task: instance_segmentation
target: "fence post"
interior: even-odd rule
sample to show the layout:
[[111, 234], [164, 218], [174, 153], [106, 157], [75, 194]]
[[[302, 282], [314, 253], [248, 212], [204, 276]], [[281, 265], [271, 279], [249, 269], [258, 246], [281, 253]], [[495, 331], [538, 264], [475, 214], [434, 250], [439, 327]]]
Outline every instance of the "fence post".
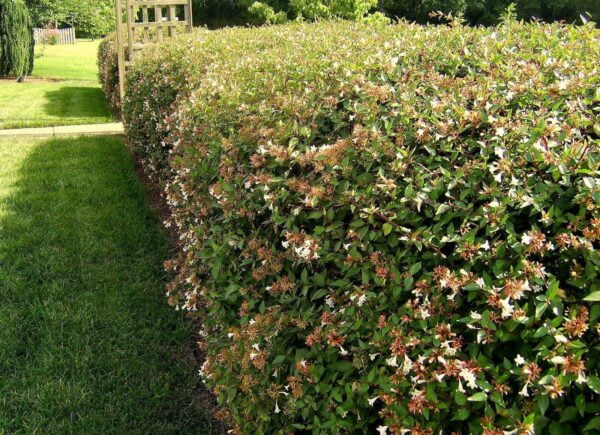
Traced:
[[[156, 42], [161, 42], [167, 37], [174, 37], [177, 33], [177, 27], [185, 27], [186, 32], [191, 32], [193, 24], [192, 17], [192, 0], [115, 0], [117, 49], [119, 65], [119, 83], [122, 102], [126, 91], [125, 86], [125, 71], [134, 59], [136, 51]], [[178, 20], [177, 10], [181, 6], [184, 13], [184, 20]], [[151, 22], [148, 9], [154, 7], [154, 18]], [[163, 33], [166, 27], [167, 34]], [[162, 14], [164, 9], [166, 17]]]
[[125, 93], [125, 70], [124, 47], [123, 34], [122, 36], [123, 28], [123, 17], [122, 0], [115, 0], [116, 10], [116, 38], [118, 62], [119, 76], [119, 86], [120, 90], [121, 104], [122, 104]]

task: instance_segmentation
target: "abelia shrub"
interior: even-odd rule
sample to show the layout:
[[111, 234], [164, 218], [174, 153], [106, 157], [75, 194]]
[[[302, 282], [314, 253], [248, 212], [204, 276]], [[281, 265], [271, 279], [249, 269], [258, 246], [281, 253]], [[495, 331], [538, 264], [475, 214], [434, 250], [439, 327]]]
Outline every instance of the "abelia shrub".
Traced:
[[120, 117], [121, 113], [121, 102], [119, 78], [118, 57], [116, 46], [116, 36], [113, 34], [103, 39], [99, 44], [97, 60], [98, 72], [98, 77], [108, 104], [112, 112], [116, 117]]
[[599, 83], [600, 34], [591, 24], [582, 27], [508, 22], [494, 28], [469, 28], [458, 25], [431, 27], [403, 23], [382, 28], [344, 21], [198, 33], [146, 53], [130, 70], [124, 116], [132, 146], [160, 181], [173, 214], [168, 223], [181, 231], [182, 253], [165, 265], [175, 275], [167, 290], [170, 304], [198, 318], [206, 360], [200, 373], [223, 407], [219, 413], [237, 433], [449, 433], [591, 433], [600, 429], [600, 277], [600, 166]]

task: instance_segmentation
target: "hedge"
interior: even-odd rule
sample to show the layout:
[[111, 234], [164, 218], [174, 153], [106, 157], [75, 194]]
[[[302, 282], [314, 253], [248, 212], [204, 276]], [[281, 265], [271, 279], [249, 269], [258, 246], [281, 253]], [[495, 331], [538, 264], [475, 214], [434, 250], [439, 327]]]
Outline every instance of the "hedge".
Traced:
[[0, 0], [0, 77], [5, 76], [13, 76], [21, 79], [28, 75], [32, 72], [34, 63], [34, 43], [32, 22], [27, 8], [22, 0]]
[[588, 433], [600, 429], [600, 276], [600, 148], [599, 32], [591, 25], [578, 27], [507, 21], [495, 28], [470, 28], [455, 24], [433, 27], [403, 23], [383, 28], [348, 22], [327, 22], [196, 33], [144, 53], [128, 71], [124, 116], [130, 144], [163, 189], [173, 215], [165, 224], [180, 230], [182, 252], [164, 265], [174, 276], [167, 289], [169, 303], [198, 319], [206, 359], [200, 373], [223, 407], [218, 413], [238, 433], [452, 433]]
[[108, 104], [111, 110], [116, 117], [120, 117], [121, 113], [121, 102], [119, 76], [118, 60], [118, 56], [116, 48], [116, 38], [114, 34], [103, 39], [99, 45], [97, 62], [100, 82]]

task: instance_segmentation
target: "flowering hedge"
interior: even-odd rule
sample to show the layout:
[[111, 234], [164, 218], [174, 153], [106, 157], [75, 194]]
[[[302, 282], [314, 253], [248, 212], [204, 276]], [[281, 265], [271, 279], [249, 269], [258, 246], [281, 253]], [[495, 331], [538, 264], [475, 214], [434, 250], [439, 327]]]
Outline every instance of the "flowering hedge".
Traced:
[[101, 84], [109, 106], [115, 116], [120, 117], [121, 113], [121, 98], [120, 98], [118, 61], [115, 36], [111, 35], [100, 42], [98, 53], [97, 62], [99, 74], [99, 80]]
[[174, 216], [165, 224], [178, 226], [183, 252], [165, 265], [175, 275], [168, 287], [169, 303], [198, 317], [207, 358], [200, 373], [223, 405], [220, 413], [237, 432], [288, 433], [293, 431], [414, 434], [446, 432], [576, 433], [600, 430], [600, 303], [600, 209], [599, 32], [593, 28], [507, 22], [495, 28], [425, 27], [405, 23], [381, 28], [341, 21], [198, 33], [144, 54], [130, 70], [124, 116], [132, 146], [162, 185]]

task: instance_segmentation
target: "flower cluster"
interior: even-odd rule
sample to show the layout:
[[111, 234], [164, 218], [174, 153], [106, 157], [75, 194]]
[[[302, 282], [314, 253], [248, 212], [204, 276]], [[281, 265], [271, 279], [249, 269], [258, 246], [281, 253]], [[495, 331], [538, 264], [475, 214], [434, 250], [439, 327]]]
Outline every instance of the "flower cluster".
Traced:
[[600, 303], [600, 141], [600, 32], [590, 24], [582, 27], [506, 22], [497, 27], [421, 26], [405, 23], [384, 27], [348, 22], [299, 23], [256, 29], [202, 31], [141, 55], [129, 71], [124, 114], [130, 143], [164, 189], [182, 239], [182, 254], [167, 263], [175, 276], [168, 289], [170, 302], [199, 319], [207, 359], [200, 373], [223, 407], [219, 413], [236, 432], [403, 433], [579, 433], [600, 429]]

